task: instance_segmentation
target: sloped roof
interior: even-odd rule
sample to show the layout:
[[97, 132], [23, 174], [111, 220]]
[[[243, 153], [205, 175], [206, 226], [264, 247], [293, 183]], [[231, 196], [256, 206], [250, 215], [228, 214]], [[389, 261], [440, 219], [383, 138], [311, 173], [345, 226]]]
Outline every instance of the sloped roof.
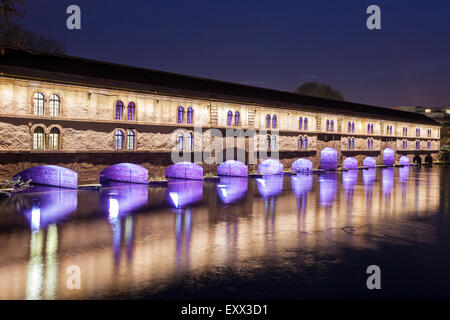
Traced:
[[421, 114], [381, 107], [344, 101], [339, 101], [276, 90], [233, 83], [160, 71], [93, 60], [62, 55], [3, 46], [0, 55], [0, 71], [2, 75], [40, 79], [50, 81], [119, 89], [142, 92], [148, 92], [211, 100], [218, 100], [249, 104], [253, 104], [284, 108], [327, 112], [336, 114], [351, 115], [397, 121], [435, 125], [439, 125], [436, 121]]

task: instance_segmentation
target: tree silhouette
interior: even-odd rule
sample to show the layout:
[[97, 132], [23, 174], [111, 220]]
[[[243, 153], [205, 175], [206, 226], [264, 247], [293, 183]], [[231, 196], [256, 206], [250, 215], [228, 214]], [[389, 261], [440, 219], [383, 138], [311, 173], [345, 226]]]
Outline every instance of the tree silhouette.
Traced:
[[295, 93], [324, 98], [342, 101], [344, 101], [344, 98], [341, 92], [337, 90], [332, 88], [329, 84], [323, 84], [315, 82], [305, 82], [296, 89]]

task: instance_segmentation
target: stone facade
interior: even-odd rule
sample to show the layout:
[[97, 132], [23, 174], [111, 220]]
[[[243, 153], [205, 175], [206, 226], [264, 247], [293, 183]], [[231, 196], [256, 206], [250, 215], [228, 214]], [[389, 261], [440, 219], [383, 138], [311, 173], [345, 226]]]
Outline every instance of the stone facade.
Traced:
[[[225, 101], [199, 99], [94, 87], [15, 78], [0, 76], [0, 179], [9, 179], [17, 172], [38, 165], [47, 164], [60, 165], [78, 172], [80, 181], [98, 181], [99, 173], [108, 166], [123, 162], [129, 162], [141, 165], [149, 170], [149, 175], [162, 176], [166, 168], [173, 163], [170, 153], [177, 148], [177, 135], [179, 130], [183, 130], [183, 144], [185, 149], [189, 133], [193, 134], [193, 150], [185, 150], [185, 154], [191, 155], [190, 161], [194, 161], [194, 153], [201, 154], [210, 142], [210, 129], [215, 129], [225, 135], [226, 129], [255, 130], [254, 141], [256, 151], [266, 151], [269, 137], [270, 149], [278, 151], [280, 159], [286, 169], [290, 168], [293, 162], [299, 158], [306, 158], [313, 162], [314, 167], [319, 167], [321, 150], [327, 147], [337, 150], [338, 166], [348, 157], [356, 158], [360, 166], [366, 156], [374, 157], [378, 163], [382, 163], [382, 151], [388, 147], [396, 150], [396, 160], [405, 154], [411, 161], [418, 155], [423, 162], [428, 155], [436, 160], [440, 146], [439, 126], [417, 124], [406, 119], [402, 122], [327, 113], [313, 112], [306, 107], [302, 110], [258, 105], [232, 103]], [[244, 149], [248, 163], [251, 138], [245, 138], [242, 146], [236, 146], [236, 138], [227, 139], [218, 137], [216, 142], [232, 149], [240, 148]], [[53, 94], [59, 95], [60, 103], [59, 115], [51, 117], [49, 105]], [[37, 92], [43, 93], [43, 115], [36, 115], [34, 97]], [[43, 128], [43, 147], [36, 151], [36, 128]], [[123, 120], [116, 120], [116, 103], [120, 100], [124, 104]], [[116, 150], [116, 130], [122, 130], [124, 148]], [[203, 165], [204, 173], [215, 173], [217, 165], [196, 161]], [[127, 107], [131, 101], [135, 107], [133, 120], [127, 120]], [[127, 149], [127, 132], [134, 132], [134, 143]], [[187, 108], [193, 109], [192, 123], [186, 124]], [[184, 109], [183, 123], [178, 123], [178, 109], [182, 105]], [[265, 159], [258, 157], [257, 162], [249, 165], [249, 171], [256, 170], [257, 164]], [[421, 137], [416, 137], [416, 128], [421, 128]], [[387, 126], [392, 126], [393, 132], [387, 135]], [[51, 135], [55, 127], [59, 133], [57, 137]], [[58, 139], [55, 150], [50, 150], [55, 144], [54, 139]], [[420, 141], [420, 148], [416, 150], [416, 141]], [[236, 124], [236, 112], [240, 113]], [[302, 121], [301, 130], [299, 125], [300, 117]], [[268, 114], [270, 124], [267, 130]], [[196, 133], [194, 127], [201, 127]], [[368, 138], [374, 142], [368, 145]], [[407, 127], [407, 135], [402, 134]], [[349, 147], [349, 139], [354, 142]], [[229, 111], [232, 115], [230, 124]], [[405, 148], [404, 141], [408, 142]]]

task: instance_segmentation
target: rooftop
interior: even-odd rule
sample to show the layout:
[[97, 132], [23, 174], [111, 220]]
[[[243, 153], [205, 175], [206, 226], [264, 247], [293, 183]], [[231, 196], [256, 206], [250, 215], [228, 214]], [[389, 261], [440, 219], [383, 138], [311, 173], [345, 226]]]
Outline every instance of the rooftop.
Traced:
[[432, 125], [440, 125], [435, 121], [422, 114], [369, 105], [315, 97], [288, 92], [190, 76], [136, 67], [56, 54], [23, 49], [6, 46], [0, 46], [0, 74], [3, 76], [91, 86], [140, 92], [164, 94], [215, 101], [225, 101], [291, 109], [327, 112], [335, 114], [350, 115]]

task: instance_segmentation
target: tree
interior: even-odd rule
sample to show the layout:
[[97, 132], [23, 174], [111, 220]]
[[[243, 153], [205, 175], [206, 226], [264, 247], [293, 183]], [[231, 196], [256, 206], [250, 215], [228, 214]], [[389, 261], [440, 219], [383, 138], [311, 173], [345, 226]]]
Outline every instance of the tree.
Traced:
[[26, 29], [17, 22], [11, 20], [17, 18], [22, 18], [26, 15], [23, 7], [25, 0], [0, 0], [0, 44], [8, 45], [21, 48], [35, 50], [58, 53], [64, 53], [64, 48], [55, 40], [46, 36], [36, 34]]
[[342, 101], [344, 101], [344, 98], [340, 91], [333, 89], [329, 84], [323, 84], [315, 82], [305, 82], [296, 89], [295, 93], [324, 98]]
[[58, 42], [51, 38], [41, 35], [37, 35], [28, 30], [24, 28], [20, 25], [16, 23], [8, 23], [0, 22], [0, 44], [3, 44], [21, 48], [35, 50], [58, 53], [64, 53], [64, 49]]

